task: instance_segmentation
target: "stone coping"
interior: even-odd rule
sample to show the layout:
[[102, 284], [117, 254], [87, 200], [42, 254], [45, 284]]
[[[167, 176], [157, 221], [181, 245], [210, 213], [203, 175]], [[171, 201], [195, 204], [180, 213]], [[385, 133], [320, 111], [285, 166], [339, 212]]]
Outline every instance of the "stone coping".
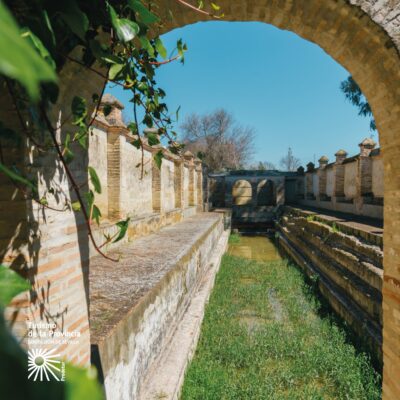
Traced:
[[90, 292], [90, 321], [91, 343], [98, 344], [110, 335], [121, 321], [144, 301], [148, 293], [156, 289], [158, 285], [176, 265], [189, 256], [194, 246], [204, 237], [220, 222], [221, 214], [215, 213], [200, 213], [172, 226], [165, 227], [156, 233], [140, 238], [134, 241], [108, 253], [111, 257], [120, 257], [120, 261], [116, 263], [99, 256], [91, 258], [89, 282]]
[[328, 210], [296, 205], [297, 206], [284, 206], [295, 211], [303, 213], [307, 215], [314, 215], [317, 219], [330, 225], [334, 223], [344, 231], [349, 234], [362, 238], [371, 242], [382, 248], [383, 244], [383, 221], [378, 219]]

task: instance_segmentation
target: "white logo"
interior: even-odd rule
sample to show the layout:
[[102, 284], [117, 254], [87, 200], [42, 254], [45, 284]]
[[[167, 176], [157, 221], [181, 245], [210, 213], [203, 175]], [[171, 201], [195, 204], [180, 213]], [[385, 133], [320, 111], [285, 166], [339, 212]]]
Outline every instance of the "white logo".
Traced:
[[28, 379], [38, 380], [43, 381], [43, 379], [50, 381], [51, 376], [58, 381], [63, 381], [65, 376], [65, 367], [64, 362], [60, 361], [60, 354], [53, 354], [55, 350], [36, 349], [28, 350]]

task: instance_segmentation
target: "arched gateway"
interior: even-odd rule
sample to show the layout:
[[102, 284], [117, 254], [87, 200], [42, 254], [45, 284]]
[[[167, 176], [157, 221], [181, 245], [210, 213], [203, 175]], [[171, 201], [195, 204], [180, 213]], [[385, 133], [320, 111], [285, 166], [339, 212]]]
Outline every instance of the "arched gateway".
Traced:
[[[400, 1], [393, 0], [218, 0], [226, 21], [257, 21], [271, 24], [279, 28], [292, 31], [305, 39], [317, 44], [350, 72], [360, 86], [370, 102], [378, 128], [383, 156], [385, 176], [384, 204], [385, 226], [384, 236], [383, 341], [384, 366], [383, 399], [400, 399], [400, 177]], [[49, 218], [54, 225], [43, 223], [44, 218], [32, 204], [21, 201], [13, 206], [12, 218], [5, 216], [3, 235], [16, 229], [16, 219], [24, 212], [23, 221], [27, 222], [31, 230], [19, 229], [18, 234], [31, 235], [31, 252], [29, 261], [35, 268], [37, 283], [44, 271], [52, 269], [54, 281], [48, 283], [48, 294], [41, 300], [40, 296], [29, 304], [31, 314], [39, 317], [46, 312], [54, 318], [61, 316], [64, 326], [82, 331], [82, 338], [79, 347], [70, 346], [65, 349], [68, 358], [77, 363], [88, 364], [90, 349], [87, 306], [85, 309], [85, 278], [89, 255], [88, 245], [82, 228], [83, 224], [71, 211]], [[60, 93], [58, 110], [66, 116], [76, 90], [86, 93], [88, 98], [103, 84], [102, 80], [91, 75], [90, 80], [80, 66], [67, 63], [60, 75]], [[153, 0], [159, 6], [158, 11], [162, 16], [165, 9], [165, 21], [164, 32], [209, 18], [191, 10], [178, 1], [166, 0]], [[5, 96], [1, 99], [2, 109], [1, 114], [6, 113], [7, 119], [11, 120], [12, 109]], [[87, 160], [83, 154], [78, 164], [73, 166], [75, 172], [86, 170]], [[32, 235], [32, 226], [40, 228], [41, 235]], [[22, 322], [23, 318], [9, 314], [10, 319]], [[65, 179], [61, 176], [60, 183], [66, 187]], [[251, 59], [250, 54], [237, 54], [244, 57]], [[69, 252], [65, 256], [66, 245]], [[16, 242], [10, 239], [10, 245]]]
[[[400, 2], [388, 0], [378, 2], [370, 0], [221, 0], [218, 3], [223, 11], [225, 21], [257, 21], [271, 24], [279, 28], [292, 31], [305, 39], [317, 44], [349, 71], [358, 83], [371, 105], [377, 125], [384, 163], [384, 209], [385, 227], [384, 234], [383, 341], [384, 366], [383, 377], [383, 399], [400, 399], [400, 208], [400, 54]], [[166, 27], [165, 31], [203, 20], [204, 16], [174, 2], [158, 0], [158, 5], [171, 7], [174, 18]], [[237, 55], [246, 57], [250, 55]]]

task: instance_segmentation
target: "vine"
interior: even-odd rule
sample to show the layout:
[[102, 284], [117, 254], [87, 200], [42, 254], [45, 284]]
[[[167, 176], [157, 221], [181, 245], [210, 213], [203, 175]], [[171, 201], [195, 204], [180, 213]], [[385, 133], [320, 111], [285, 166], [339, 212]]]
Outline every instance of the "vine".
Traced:
[[[98, 244], [93, 236], [92, 222], [100, 223], [101, 212], [95, 203], [95, 197], [102, 192], [101, 182], [94, 168], [89, 166], [88, 175], [92, 188], [82, 194], [82, 185], [78, 184], [70, 167], [78, 152], [76, 145], [87, 151], [89, 132], [97, 116], [107, 82], [111, 82], [130, 92], [134, 119], [127, 127], [135, 138], [131, 143], [142, 152], [141, 173], [143, 178], [144, 143], [155, 147], [164, 139], [168, 144], [168, 151], [179, 155], [183, 147], [177, 140], [177, 135], [173, 128], [174, 120], [164, 100], [166, 95], [165, 91], [157, 85], [155, 78], [157, 68], [169, 63], [179, 61], [183, 63], [187, 48], [181, 39], [177, 41], [175, 49], [169, 57], [161, 38], [153, 33], [161, 30], [162, 22], [152, 3], [146, 4], [140, 0], [73, 0], [57, 2], [46, 0], [10, 0], [0, 4], [0, 37], [0, 50], [2, 57], [0, 64], [0, 79], [12, 102], [20, 127], [18, 132], [11, 130], [6, 123], [0, 123], [0, 172], [6, 175], [23, 194], [25, 198], [35, 201], [45, 208], [60, 211], [71, 210], [82, 213], [91, 242], [98, 253], [111, 260], [118, 261], [104, 254], [102, 249], [107, 243], [119, 241], [125, 236], [130, 218], [115, 223], [119, 231], [113, 236], [107, 236], [104, 243]], [[39, 198], [38, 183], [14, 165], [6, 165], [1, 145], [1, 140], [13, 141], [19, 140], [21, 133], [40, 153], [55, 152], [62, 165], [77, 200], [72, 203], [65, 194], [66, 203], [63, 208], [50, 207], [46, 194]], [[49, 113], [57, 101], [59, 88], [57, 82], [58, 75], [66, 62], [76, 63], [105, 80], [100, 95], [96, 94], [92, 96], [94, 111], [90, 116], [87, 101], [83, 96], [75, 96], [72, 101], [70, 114], [57, 126], [53, 126]], [[175, 1], [182, 6], [213, 18], [223, 18], [222, 14], [216, 15], [220, 8], [210, 1], [207, 12], [203, 0], [194, 4], [181, 0]], [[72, 50], [78, 46], [82, 47], [82, 57], [79, 59], [71, 55]], [[164, 153], [160, 150], [154, 156], [155, 163], [160, 167]], [[138, 107], [144, 115], [142, 121], [138, 120]], [[104, 107], [103, 112], [105, 116], [111, 111], [109, 107]], [[64, 132], [60, 141], [57, 134], [62, 128]], [[147, 128], [144, 135], [140, 132], [143, 126]]]

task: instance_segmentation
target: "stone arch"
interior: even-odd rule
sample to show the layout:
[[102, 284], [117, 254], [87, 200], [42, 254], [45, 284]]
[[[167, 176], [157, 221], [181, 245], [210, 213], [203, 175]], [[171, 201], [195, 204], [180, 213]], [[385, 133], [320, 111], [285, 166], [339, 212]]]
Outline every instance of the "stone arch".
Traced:
[[271, 206], [276, 205], [275, 186], [273, 181], [269, 179], [262, 179], [257, 185], [256, 193], [257, 193], [256, 205], [259, 206]]
[[246, 180], [238, 180], [234, 182], [232, 189], [232, 197], [233, 205], [239, 206], [244, 205], [251, 205], [252, 203], [252, 187], [250, 182]]
[[[385, 198], [384, 209], [385, 223], [384, 242], [383, 316], [383, 348], [384, 360], [383, 383], [383, 399], [400, 398], [400, 370], [400, 269], [398, 261], [400, 257], [400, 181], [397, 174], [400, 169], [400, 22], [400, 6], [397, 1], [389, 0], [376, 1], [367, 0], [219, 0], [219, 4], [224, 13], [224, 21], [257, 21], [271, 24], [279, 28], [292, 31], [307, 40], [317, 44], [350, 72], [366, 95], [373, 111], [379, 133], [384, 165], [384, 194]], [[164, 26], [163, 32], [210, 18], [184, 7], [177, 2], [171, 2], [167, 0], [156, 0], [161, 9], [170, 9], [174, 17]]]

